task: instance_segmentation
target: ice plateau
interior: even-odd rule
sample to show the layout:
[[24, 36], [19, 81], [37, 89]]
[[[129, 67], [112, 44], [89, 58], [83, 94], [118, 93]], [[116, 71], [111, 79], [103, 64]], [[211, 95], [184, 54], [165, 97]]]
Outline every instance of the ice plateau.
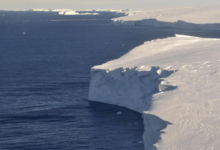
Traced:
[[143, 141], [145, 145], [145, 150], [154, 150], [158, 149], [163, 150], [216, 150], [220, 149], [220, 145], [219, 141], [220, 137], [220, 90], [220, 39], [204, 38], [180, 35], [174, 37], [146, 42], [142, 45], [135, 48], [120, 58], [108, 62], [98, 66], [94, 66], [91, 70], [91, 80], [90, 85], [89, 100], [102, 102], [121, 106], [129, 108], [143, 114], [145, 129], [143, 136]]

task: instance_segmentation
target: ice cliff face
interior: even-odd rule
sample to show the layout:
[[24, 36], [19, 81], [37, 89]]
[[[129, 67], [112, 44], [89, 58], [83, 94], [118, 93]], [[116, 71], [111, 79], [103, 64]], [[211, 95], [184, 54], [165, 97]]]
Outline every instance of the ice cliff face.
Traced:
[[112, 70], [104, 69], [97, 69], [91, 68], [91, 75], [92, 75], [90, 83], [89, 100], [92, 100], [116, 105], [125, 107], [141, 113], [145, 110], [147, 110], [150, 108], [152, 100], [152, 94], [165, 90], [168, 86], [161, 84], [161, 79], [169, 74], [173, 73], [173, 71], [169, 71], [161, 68], [153, 66], [154, 67], [148, 67], [142, 66], [140, 67], [135, 66], [131, 67], [125, 68], [120, 68]]
[[143, 119], [144, 119], [145, 131], [143, 138], [145, 145], [145, 150], [156, 150], [155, 144], [159, 141], [162, 132], [161, 130], [165, 129], [170, 122], [165, 121], [154, 115], [148, 113], [144, 113], [143, 112], [150, 109], [152, 102], [152, 95], [156, 93], [161, 92], [168, 90], [171, 86], [165, 83], [162, 78], [166, 77], [175, 72], [176, 71], [171, 71], [158, 67], [154, 66], [150, 67], [142, 66], [139, 67], [135, 66], [124, 68], [119, 68], [111, 70], [105, 69], [98, 69], [92, 68], [91, 71], [92, 79], [91, 77], [90, 85], [89, 100], [96, 101], [122, 106], [141, 113], [143, 113]]
[[145, 132], [143, 138], [145, 145], [145, 149], [150, 150], [155, 150], [156, 148], [154, 145], [160, 140], [161, 130], [165, 129], [169, 123], [165, 121], [154, 115], [147, 113], [143, 113], [143, 112], [150, 109], [152, 102], [152, 95], [156, 93], [161, 92], [168, 90], [171, 86], [165, 83], [162, 78], [166, 77], [175, 72], [176, 71], [171, 71], [158, 67], [152, 66], [154, 67], [150, 67], [140, 66], [142, 67], [132, 66], [134, 67], [123, 68], [119, 68], [111, 70], [105, 69], [98, 69], [92, 68], [91, 73], [92, 77], [90, 83], [89, 100], [107, 103], [125, 107], [144, 114], [143, 115], [145, 127]]

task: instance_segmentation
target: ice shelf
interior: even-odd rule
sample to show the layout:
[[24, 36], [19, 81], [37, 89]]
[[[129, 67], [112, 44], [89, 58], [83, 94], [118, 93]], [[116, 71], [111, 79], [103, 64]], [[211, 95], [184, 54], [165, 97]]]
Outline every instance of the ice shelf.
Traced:
[[116, 25], [145, 26], [163, 27], [167, 27], [183, 29], [192, 29], [213, 30], [220, 30], [220, 20], [219, 13], [220, 3], [215, 5], [198, 6], [184, 7], [171, 8], [163, 9], [143, 10], [129, 11], [128, 13], [129, 15], [124, 17], [116, 18], [112, 19], [112, 23]]
[[122, 106], [134, 110], [143, 114], [145, 129], [143, 136], [143, 140], [145, 145], [145, 150], [153, 150], [157, 149], [162, 150], [196, 150], [200, 149], [209, 150], [213, 149], [216, 150], [220, 149], [219, 139], [220, 139], [220, 91], [220, 39], [203, 38], [180, 35], [177, 35], [174, 37], [146, 42], [142, 45], [135, 48], [120, 58], [108, 62], [98, 66], [94, 66], [91, 70], [91, 80], [90, 85], [89, 100], [107, 103]]

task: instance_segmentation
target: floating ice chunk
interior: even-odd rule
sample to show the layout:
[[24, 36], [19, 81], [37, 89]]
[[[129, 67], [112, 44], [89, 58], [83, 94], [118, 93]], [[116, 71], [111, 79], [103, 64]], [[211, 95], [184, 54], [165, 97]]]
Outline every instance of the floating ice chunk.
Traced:
[[117, 111], [117, 115], [121, 115], [123, 113], [119, 111], [118, 113]]
[[64, 15], [66, 13], [64, 12], [59, 12], [59, 15]]
[[157, 70], [158, 75], [161, 75], [162, 71], [160, 68], [159, 70]]

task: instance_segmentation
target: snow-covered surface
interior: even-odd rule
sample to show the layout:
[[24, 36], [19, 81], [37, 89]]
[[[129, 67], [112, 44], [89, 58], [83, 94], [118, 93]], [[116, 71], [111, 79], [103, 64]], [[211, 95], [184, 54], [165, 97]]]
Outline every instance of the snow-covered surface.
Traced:
[[79, 13], [75, 11], [68, 11], [63, 14], [67, 15], [79, 15]]
[[123, 10], [119, 10], [103, 9], [93, 9], [77, 10], [72, 10], [70, 9], [66, 10], [58, 9], [56, 10], [51, 10], [54, 11], [58, 11], [60, 15], [100, 15], [99, 12], [110, 12], [123, 13]]
[[165, 9], [141, 10], [137, 11], [130, 11], [126, 12], [130, 15], [127, 16], [113, 19], [112, 21], [114, 24], [131, 25], [144, 25], [148, 26], [165, 27], [183, 28], [186, 29], [203, 29], [216, 30], [220, 30], [220, 20], [219, 13], [220, 3], [215, 5], [198, 6], [186, 7], [171, 8]]
[[69, 12], [70, 10], [70, 12], [75, 10], [69, 9], [51, 9], [52, 12]]
[[[220, 148], [220, 93], [220, 39], [203, 38], [178, 35], [174, 37], [146, 42], [142, 45], [132, 50], [120, 58], [92, 68], [91, 71], [92, 76], [90, 86], [89, 100], [98, 101], [126, 107], [139, 112], [143, 113], [145, 127], [145, 131], [143, 138], [146, 150], [152, 150], [156, 149], [167, 150], [219, 150]], [[162, 129], [165, 133], [161, 133]]]
[[74, 11], [69, 11], [67, 12], [59, 12], [59, 14], [60, 14], [63, 15], [61, 14], [66, 15], [99, 15], [99, 13], [81, 13]]

